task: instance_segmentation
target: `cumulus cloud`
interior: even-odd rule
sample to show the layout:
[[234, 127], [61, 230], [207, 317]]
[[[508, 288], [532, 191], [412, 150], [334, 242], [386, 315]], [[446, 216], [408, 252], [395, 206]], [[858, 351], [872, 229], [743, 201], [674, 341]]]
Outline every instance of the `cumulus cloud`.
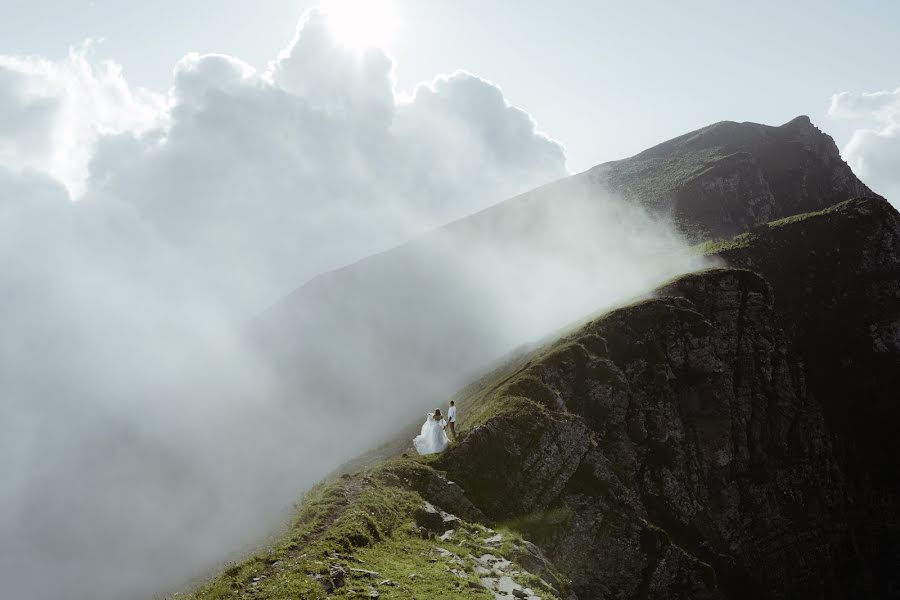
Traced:
[[896, 204], [900, 198], [900, 173], [896, 167], [900, 162], [900, 88], [892, 91], [884, 91], [859, 93], [843, 92], [832, 95], [828, 113], [832, 118], [856, 121], [860, 123], [843, 150], [844, 156], [855, 172], [875, 190]]
[[99, 136], [124, 132], [142, 132], [156, 125], [163, 116], [164, 101], [162, 96], [142, 89], [133, 90], [127, 83], [119, 66], [111, 61], [91, 62], [95, 42], [89, 41], [69, 50], [66, 60], [54, 61], [39, 57], [0, 55], [0, 165], [13, 169], [31, 168], [42, 171], [62, 182], [72, 195], [80, 195], [84, 190], [88, 164]]
[[[244, 310], [262, 309], [265, 302], [320, 271], [346, 263], [565, 174], [563, 147], [539, 132], [528, 114], [508, 104], [498, 86], [462, 71], [419, 87], [411, 99], [395, 98], [391, 60], [382, 50], [350, 51], [330, 36], [325, 16], [315, 10], [305, 17], [288, 47], [261, 73], [236, 58], [219, 55], [189, 55], [177, 64], [167, 125], [138, 136], [127, 134], [102, 139], [91, 167], [91, 193], [130, 202], [167, 238], [204, 263], [211, 264], [230, 298], [242, 298]], [[229, 277], [236, 259], [252, 276]]]
[[[94, 60], [90, 43], [57, 62], [39, 57], [0, 56], [0, 379], [3, 383], [0, 434], [0, 573], [6, 595], [19, 598], [140, 598], [167, 591], [241, 551], [274, 526], [299, 491], [366, 446], [425, 399], [448, 394], [483, 363], [592, 309], [608, 305], [687, 265], [659, 265], [659, 255], [676, 255], [684, 242], [665, 225], [575, 185], [568, 200], [545, 195], [520, 198], [516, 207], [537, 203], [523, 221], [515, 210], [495, 213], [480, 230], [460, 223], [404, 263], [359, 275], [373, 286], [341, 288], [338, 298], [324, 297], [301, 316], [314, 326], [301, 340], [285, 322], [284, 334], [340, 381], [316, 389], [310, 381], [290, 379], [245, 337], [245, 321], [308, 278], [391, 246], [566, 173], [562, 146], [540, 132], [529, 114], [509, 104], [498, 86], [464, 71], [438, 77], [403, 98], [395, 94], [391, 60], [381, 49], [348, 50], [333, 39], [321, 12], [306, 15], [288, 46], [262, 72], [232, 56], [188, 54], [175, 66], [171, 90], [160, 94], [131, 88], [115, 62]], [[430, 359], [400, 378], [391, 368], [419, 355]], [[436, 320], [427, 299], [454, 319]], [[373, 430], [371, 412], [380, 415], [381, 431]], [[409, 355], [413, 337], [422, 350]], [[388, 347], [381, 332], [394, 334]]]

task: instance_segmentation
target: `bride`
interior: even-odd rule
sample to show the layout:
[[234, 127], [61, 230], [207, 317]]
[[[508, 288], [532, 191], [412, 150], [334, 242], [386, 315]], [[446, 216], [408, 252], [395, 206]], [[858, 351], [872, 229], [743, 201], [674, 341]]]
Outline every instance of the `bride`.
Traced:
[[436, 409], [433, 413], [428, 415], [422, 427], [420, 435], [416, 436], [413, 441], [415, 448], [420, 455], [438, 453], [444, 451], [449, 445], [449, 439], [445, 432], [446, 422], [442, 416], [440, 409]]

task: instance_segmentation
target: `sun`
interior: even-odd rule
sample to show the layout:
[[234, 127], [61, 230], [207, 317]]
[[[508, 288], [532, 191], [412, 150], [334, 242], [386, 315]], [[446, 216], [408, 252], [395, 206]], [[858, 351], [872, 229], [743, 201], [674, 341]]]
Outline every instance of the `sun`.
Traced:
[[391, 0], [330, 0], [323, 5], [333, 36], [339, 43], [357, 49], [372, 47], [385, 47], [389, 45], [397, 31], [398, 23], [396, 8]]

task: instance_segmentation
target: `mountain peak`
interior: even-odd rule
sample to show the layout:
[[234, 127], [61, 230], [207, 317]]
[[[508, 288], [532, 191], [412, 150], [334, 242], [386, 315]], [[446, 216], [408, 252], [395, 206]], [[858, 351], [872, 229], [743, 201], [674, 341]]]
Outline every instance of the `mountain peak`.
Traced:
[[605, 186], [629, 200], [637, 202], [656, 212], [672, 216], [683, 232], [696, 240], [729, 237], [763, 223], [790, 215], [818, 210], [851, 197], [877, 195], [857, 178], [843, 159], [833, 139], [815, 126], [808, 116], [801, 115], [780, 126], [772, 126], [749, 122], [721, 121], [664, 142], [627, 159], [604, 164], [584, 173], [593, 183]]
[[785, 128], [798, 126], [811, 127], [815, 128], [817, 130], [811, 121], [810, 117], [806, 115], [800, 115], [789, 121], [780, 127]]

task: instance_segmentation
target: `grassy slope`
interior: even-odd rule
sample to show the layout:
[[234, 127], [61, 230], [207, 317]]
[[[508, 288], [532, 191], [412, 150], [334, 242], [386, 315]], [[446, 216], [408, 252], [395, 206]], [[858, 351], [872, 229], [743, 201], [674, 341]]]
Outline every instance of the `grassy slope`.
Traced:
[[[414, 481], [426, 477], [431, 469], [428, 459], [397, 458], [360, 473], [343, 475], [310, 491], [289, 530], [267, 550], [228, 567], [223, 573], [194, 592], [182, 597], [195, 600], [370, 597], [436, 599], [490, 599], [494, 596], [480, 585], [476, 557], [488, 553], [515, 561], [514, 548], [524, 542], [515, 534], [505, 532], [503, 543], [485, 546], [485, 541], [497, 532], [478, 523], [462, 520], [447, 541], [423, 539], [414, 518], [415, 511], [426, 502], [414, 488]], [[540, 580], [519, 567], [520, 574], [512, 577], [518, 584], [535, 590], [540, 597], [554, 597]], [[337, 585], [338, 576], [343, 579], [343, 585]]]
[[[727, 240], [713, 240], [702, 243], [693, 248], [697, 251], [708, 256], [721, 254], [736, 250], [748, 248], [752, 245], [758, 245], [762, 237], [771, 237], [766, 234], [777, 233], [785, 227], [805, 221], [817, 219], [827, 219], [855, 200], [847, 200], [822, 210], [799, 214], [770, 222], [757, 228], [753, 231], [741, 234]], [[790, 238], [781, 241], [788, 243], [796, 241]]]

